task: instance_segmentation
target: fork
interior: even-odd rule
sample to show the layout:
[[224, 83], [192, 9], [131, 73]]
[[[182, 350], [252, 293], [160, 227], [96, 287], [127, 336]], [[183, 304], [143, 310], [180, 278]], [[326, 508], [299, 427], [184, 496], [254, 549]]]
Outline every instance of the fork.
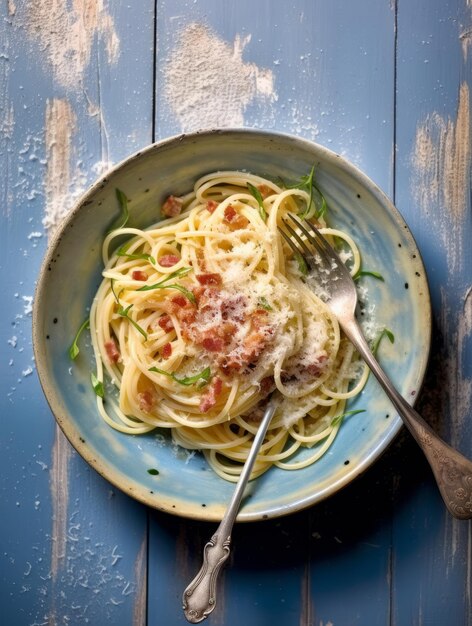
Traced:
[[472, 518], [472, 462], [442, 440], [423, 419], [416, 410], [412, 408], [396, 389], [373, 355], [365, 338], [355, 315], [357, 307], [357, 290], [351, 274], [327, 240], [313, 224], [290, 213], [282, 220], [286, 230], [279, 228], [279, 232], [296, 255], [300, 255], [306, 264], [308, 272], [306, 279], [307, 284], [322, 271], [324, 280], [328, 278], [326, 304], [337, 319], [341, 328], [369, 367], [428, 460], [446, 507], [454, 517], [465, 520]]

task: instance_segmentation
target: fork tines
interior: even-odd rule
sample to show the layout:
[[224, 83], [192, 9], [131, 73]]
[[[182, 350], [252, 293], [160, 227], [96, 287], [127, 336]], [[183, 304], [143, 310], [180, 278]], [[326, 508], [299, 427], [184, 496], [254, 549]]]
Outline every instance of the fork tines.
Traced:
[[[291, 220], [306, 239], [315, 249], [323, 260], [333, 262], [342, 264], [341, 260], [335, 251], [327, 241], [317, 227], [307, 220], [301, 218], [289, 212], [287, 216]], [[313, 251], [309, 248], [298, 232], [291, 225], [286, 218], [282, 218], [285, 227], [290, 234], [296, 241], [303, 250], [306, 261], [314, 261]], [[301, 252], [290, 237], [280, 229], [281, 234], [293, 250], [300, 254]]]

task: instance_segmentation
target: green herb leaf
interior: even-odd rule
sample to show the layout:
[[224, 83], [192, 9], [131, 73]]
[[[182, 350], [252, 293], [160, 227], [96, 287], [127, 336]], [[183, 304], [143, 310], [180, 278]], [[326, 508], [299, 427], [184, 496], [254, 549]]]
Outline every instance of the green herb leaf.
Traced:
[[117, 310], [118, 315], [125, 317], [129, 316], [128, 315], [129, 310], [132, 308], [133, 304], [131, 304], [125, 308], [120, 304], [119, 303], [118, 312]]
[[365, 410], [352, 410], [344, 413], [340, 415], [334, 417], [331, 423], [331, 427], [334, 427], [341, 423], [344, 418], [346, 417], [365, 412]]
[[168, 372], [159, 368], [155, 367], [151, 367], [148, 371], [156, 372], [171, 378], [176, 382], [182, 385], [187, 386], [204, 381], [206, 385], [211, 378], [211, 372], [210, 367], [205, 368], [203, 371], [198, 374], [191, 377], [177, 378], [174, 373]]
[[127, 248], [129, 244], [125, 244], [119, 248], [116, 254], [121, 257], [125, 257], [131, 260], [145, 260], [155, 265], [156, 261], [154, 257], [148, 254], [144, 253], [139, 253], [127, 254]]
[[103, 382], [98, 379], [94, 372], [91, 372], [91, 380], [92, 386], [96, 395], [101, 398], [103, 399], [105, 395]]
[[121, 215], [116, 226], [114, 226], [108, 231], [108, 235], [112, 231], [123, 228], [127, 223], [129, 219], [128, 202], [126, 195], [120, 189], [116, 188], [115, 190], [118, 201], [120, 206], [121, 211]]
[[358, 280], [360, 277], [365, 276], [370, 276], [382, 281], [384, 281], [384, 277], [379, 273], [375, 271], [365, 270], [359, 270], [353, 278], [354, 280]]
[[119, 299], [119, 296], [121, 293], [117, 295], [114, 288], [114, 279], [110, 279], [111, 290], [118, 305], [117, 314], [128, 319], [128, 320], [144, 338], [146, 341], [148, 337], [147, 334], [142, 327], [129, 316], [129, 312], [133, 305], [131, 304], [124, 308]]
[[169, 280], [176, 278], [180, 278], [186, 275], [194, 269], [191, 267], [183, 267], [170, 273], [170, 274], [160, 281], [152, 285], [145, 285], [136, 291], [146, 291], [158, 288], [162, 288]]
[[273, 309], [274, 308], [270, 305], [265, 297], [260, 297], [258, 300], [258, 306], [268, 311], [272, 311]]
[[175, 289], [179, 291], [186, 296], [188, 300], [195, 304], [196, 304], [196, 299], [194, 294], [190, 291], [181, 285], [177, 284], [169, 284], [171, 285], [166, 284], [162, 285], [163, 284], [157, 284], [153, 285], [147, 286], [145, 288], [141, 288], [136, 291], [146, 291], [156, 289]]
[[114, 286], [116, 280], [112, 279], [110, 281], [110, 287], [116, 302], [120, 305], [119, 296], [122, 293], [123, 289], [122, 292], [121, 290], [119, 295], [116, 294]]
[[314, 207], [313, 203], [314, 165], [309, 174], [301, 178], [301, 183], [300, 188], [303, 189], [309, 193], [309, 198], [306, 209], [299, 214], [301, 218], [310, 219], [315, 215], [316, 211], [316, 207]]
[[[316, 184], [314, 174], [315, 166], [313, 166], [309, 174], [301, 177], [299, 181], [291, 185], [287, 185], [287, 188], [297, 188], [309, 194], [309, 198], [305, 209], [299, 213], [300, 218], [310, 219], [314, 217], [321, 218], [326, 214], [328, 206], [324, 196]], [[314, 196], [317, 196], [318, 203], [314, 202]], [[317, 203], [320, 206], [317, 209]]]
[[372, 345], [371, 350], [374, 356], [376, 355], [380, 344], [383, 337], [386, 336], [392, 344], [394, 343], [395, 339], [394, 335], [389, 329], [385, 328], [384, 328], [379, 335]]
[[151, 468], [146, 471], [151, 475], [155, 476], [159, 475], [159, 471], [158, 470], [154, 468]]
[[78, 355], [80, 351], [78, 345], [78, 341], [83, 330], [89, 327], [89, 318], [86, 318], [80, 326], [75, 336], [74, 340], [69, 349], [69, 355], [72, 360], [75, 360]]
[[264, 207], [263, 200], [260, 190], [253, 185], [247, 181], [247, 187], [253, 197], [257, 200], [259, 207], [259, 214], [262, 220], [266, 222], [267, 214]]
[[135, 305], [131, 304], [124, 308], [120, 303], [117, 312], [121, 316], [127, 318], [128, 320], [144, 338], [146, 341], [148, 337], [147, 334], [141, 326], [134, 320], [129, 316], [129, 310]]
[[308, 275], [309, 269], [307, 264], [304, 258], [301, 253], [297, 252], [294, 251], [294, 257], [298, 265], [298, 268], [300, 272], [304, 275]]

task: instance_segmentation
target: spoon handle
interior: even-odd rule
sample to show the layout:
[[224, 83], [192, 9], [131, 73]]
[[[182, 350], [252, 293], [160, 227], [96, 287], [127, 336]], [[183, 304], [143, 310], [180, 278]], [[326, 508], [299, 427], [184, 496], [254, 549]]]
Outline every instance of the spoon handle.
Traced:
[[183, 593], [183, 608], [186, 619], [191, 623], [198, 623], [204, 620], [214, 609], [216, 605], [216, 587], [219, 574], [224, 563], [228, 559], [230, 552], [231, 536], [232, 528], [239, 510], [242, 497], [260, 448], [263, 442], [269, 424], [280, 401], [280, 394], [276, 391], [272, 396], [267, 406], [262, 420], [256, 434], [248, 456], [227, 509], [216, 531], [204, 547], [203, 562], [201, 569]]

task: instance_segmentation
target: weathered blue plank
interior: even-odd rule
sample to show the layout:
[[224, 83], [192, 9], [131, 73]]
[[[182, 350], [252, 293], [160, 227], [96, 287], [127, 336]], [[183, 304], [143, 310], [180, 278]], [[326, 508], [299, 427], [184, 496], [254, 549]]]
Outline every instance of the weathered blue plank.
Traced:
[[[388, 193], [393, 193], [394, 49], [394, 12], [388, 1], [314, 3], [301, 1], [288, 3], [258, 2], [256, 20], [253, 3], [246, 0], [234, 4], [212, 1], [189, 3], [161, 0], [157, 12], [157, 47], [156, 128], [159, 137], [213, 125], [226, 126], [242, 125], [277, 129], [320, 141], [363, 167]], [[378, 478], [372, 472], [360, 485], [313, 509], [278, 521], [238, 526], [234, 534], [234, 555], [225, 573], [218, 605], [210, 620], [215, 624], [258, 626], [262, 624], [389, 624], [390, 611], [390, 491], [384, 488], [379, 511], [369, 497]], [[215, 527], [156, 514], [151, 517], [149, 565], [149, 618], [152, 623], [186, 623], [180, 608], [182, 592], [200, 566], [203, 546]], [[362, 512], [368, 510], [372, 518], [367, 525], [363, 514], [357, 519], [351, 511]]]
[[44, 399], [35, 374], [30, 333], [32, 299], [36, 277], [49, 235], [67, 208], [103, 167], [152, 140], [153, 32], [154, 2], [143, 3], [137, 15], [131, 7], [92, 3], [6, 3], [2, 4], [0, 72], [2, 106], [1, 111], [2, 216], [1, 243], [4, 254], [1, 269], [4, 300], [1, 342], [3, 349], [0, 406], [4, 429], [0, 467], [2, 478], [2, 517], [1, 585], [2, 623], [10, 625], [107, 623], [142, 626], [146, 618], [145, 594], [146, 588], [147, 510], [109, 486], [75, 454], [56, 426]]
[[[150, 141], [153, 123], [158, 138], [208, 125], [244, 125], [278, 129], [313, 139], [347, 156], [392, 195], [414, 232], [428, 269], [434, 306], [435, 336], [432, 364], [420, 402], [421, 412], [455, 445], [471, 455], [472, 342], [470, 161], [471, 15], [469, 1], [337, 0], [327, 3], [298, 0], [287, 3], [157, 0], [155, 116], [153, 120], [154, 3], [118, 3], [22, 2], [3, 2], [0, 26], [0, 146], [2, 218], [0, 233], [3, 309], [0, 411], [4, 427], [0, 455], [2, 510], [1, 591], [2, 621], [9, 625], [105, 623], [146, 624], [146, 510], [113, 489], [84, 464], [56, 430], [35, 376], [30, 335], [31, 307], [35, 278], [48, 236], [43, 220], [53, 227], [61, 211], [105, 166]], [[223, 589], [213, 624], [324, 624], [467, 624], [471, 623], [470, 524], [454, 522], [445, 512], [427, 466], [408, 434], [404, 434], [368, 473], [338, 495], [311, 510], [279, 520], [235, 528], [234, 553], [223, 579]], [[149, 551], [149, 624], [184, 624], [180, 594], [200, 564], [201, 549], [214, 527], [152, 512]], [[398, 44], [397, 67], [393, 67], [395, 37]]]
[[[466, 454], [472, 456], [471, 366], [472, 358], [470, 285], [472, 273], [470, 181], [471, 155], [470, 107], [471, 69], [470, 53], [471, 13], [465, 2], [450, 0], [446, 2], [398, 2], [397, 160], [396, 177], [396, 202], [409, 221], [426, 263], [430, 280], [435, 328], [432, 358], [428, 380], [422, 395], [421, 407], [426, 417], [445, 437]], [[393, 595], [395, 624], [470, 624], [472, 619], [470, 591], [470, 523], [453, 520], [445, 512], [427, 467], [420, 461], [414, 466], [408, 465], [399, 477], [399, 501], [393, 527]]]

